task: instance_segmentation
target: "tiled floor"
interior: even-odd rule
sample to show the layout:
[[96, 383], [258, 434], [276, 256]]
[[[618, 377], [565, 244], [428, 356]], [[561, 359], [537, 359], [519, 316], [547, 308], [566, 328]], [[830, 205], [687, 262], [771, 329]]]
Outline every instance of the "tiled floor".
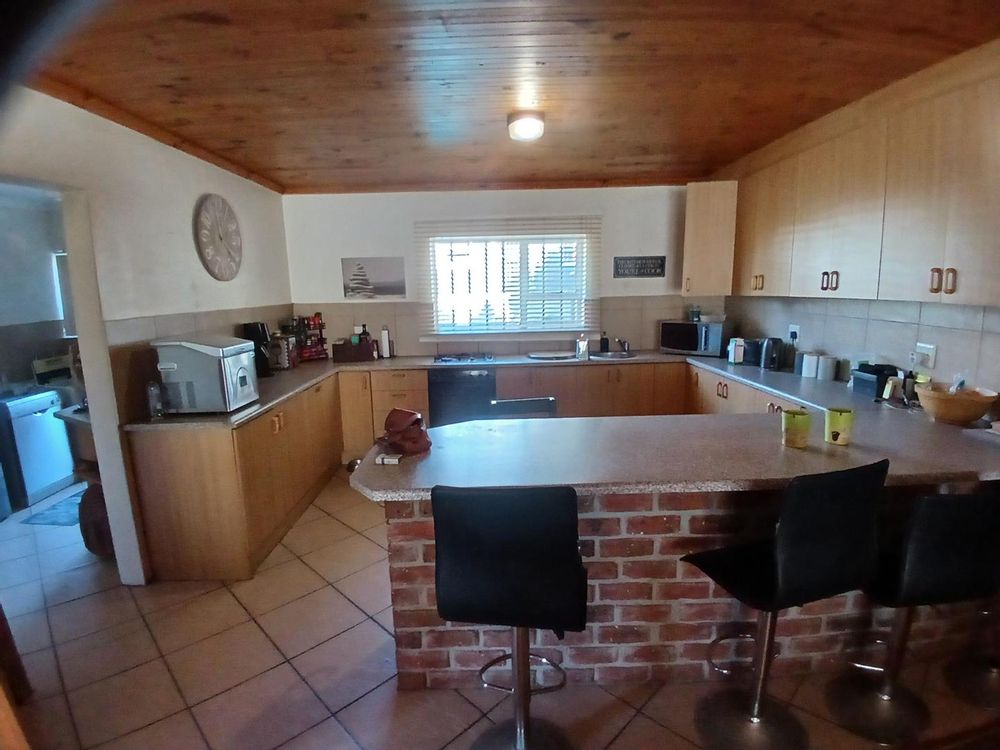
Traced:
[[[342, 477], [334, 479], [250, 581], [234, 583], [166, 583], [136, 588], [120, 586], [112, 564], [101, 562], [81, 549], [78, 529], [24, 525], [18, 518], [0, 524], [0, 596], [36, 689], [34, 700], [19, 711], [37, 750], [92, 748], [151, 750], [267, 750], [278, 747], [305, 750], [469, 750], [479, 736], [510, 715], [509, 700], [487, 690], [396, 691], [384, 521], [380, 510], [349, 488]], [[692, 750], [699, 747], [693, 719], [699, 699], [720, 687], [715, 683], [608, 687], [574, 686], [533, 699], [532, 714], [560, 725], [580, 750]], [[823, 676], [773, 680], [772, 693], [807, 727], [815, 750], [873, 748], [830, 723], [822, 701]], [[948, 697], [936, 669], [918, 665], [908, 670], [907, 682], [925, 695], [936, 718], [928, 736], [939, 736], [981, 724], [991, 718]]]

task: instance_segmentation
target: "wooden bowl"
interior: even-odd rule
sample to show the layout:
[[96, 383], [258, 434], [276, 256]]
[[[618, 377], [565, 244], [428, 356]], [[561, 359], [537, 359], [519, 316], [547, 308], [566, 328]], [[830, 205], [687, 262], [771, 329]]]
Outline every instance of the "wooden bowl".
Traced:
[[996, 392], [984, 388], [965, 389], [953, 394], [948, 392], [948, 385], [935, 383], [917, 385], [916, 390], [921, 406], [934, 421], [960, 425], [966, 425], [976, 421], [983, 417], [999, 396]]

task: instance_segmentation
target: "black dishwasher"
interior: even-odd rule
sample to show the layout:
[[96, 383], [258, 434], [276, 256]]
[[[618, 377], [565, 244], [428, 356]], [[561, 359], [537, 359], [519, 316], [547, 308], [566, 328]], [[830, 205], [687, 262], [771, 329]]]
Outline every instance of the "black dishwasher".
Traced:
[[430, 369], [428, 375], [430, 417], [429, 422], [431, 427], [487, 418], [490, 402], [496, 398], [496, 377], [495, 368], [487, 367], [468, 368], [464, 367], [443, 367]]

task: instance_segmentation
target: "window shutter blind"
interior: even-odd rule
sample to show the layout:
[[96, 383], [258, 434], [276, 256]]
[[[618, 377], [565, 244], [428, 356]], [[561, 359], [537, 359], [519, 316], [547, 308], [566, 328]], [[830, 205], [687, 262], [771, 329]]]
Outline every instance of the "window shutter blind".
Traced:
[[433, 303], [429, 319], [424, 324], [425, 332], [434, 335], [525, 333], [598, 331], [601, 216], [575, 216], [564, 217], [417, 222], [414, 230], [420, 259], [420, 297]]

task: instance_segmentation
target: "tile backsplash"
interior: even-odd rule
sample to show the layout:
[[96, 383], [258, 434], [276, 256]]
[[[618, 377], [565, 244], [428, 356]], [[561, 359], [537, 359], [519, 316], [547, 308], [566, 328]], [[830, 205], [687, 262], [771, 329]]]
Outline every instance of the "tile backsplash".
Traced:
[[738, 334], [747, 337], [776, 336], [788, 341], [788, 324], [801, 325], [799, 349], [826, 353], [846, 359], [862, 354], [871, 354], [879, 360], [903, 367], [909, 367], [909, 355], [918, 341], [938, 346], [935, 367], [926, 371], [937, 380], [950, 381], [956, 373], [964, 373], [971, 384], [1000, 390], [1000, 308], [914, 302], [731, 297], [726, 300], [726, 311]]
[[238, 325], [245, 322], [264, 321], [275, 329], [278, 321], [292, 316], [292, 306], [289, 304], [253, 307], [135, 318], [105, 321], [105, 327], [110, 347], [143, 342], [166, 336], [173, 336], [192, 332], [236, 335]]

